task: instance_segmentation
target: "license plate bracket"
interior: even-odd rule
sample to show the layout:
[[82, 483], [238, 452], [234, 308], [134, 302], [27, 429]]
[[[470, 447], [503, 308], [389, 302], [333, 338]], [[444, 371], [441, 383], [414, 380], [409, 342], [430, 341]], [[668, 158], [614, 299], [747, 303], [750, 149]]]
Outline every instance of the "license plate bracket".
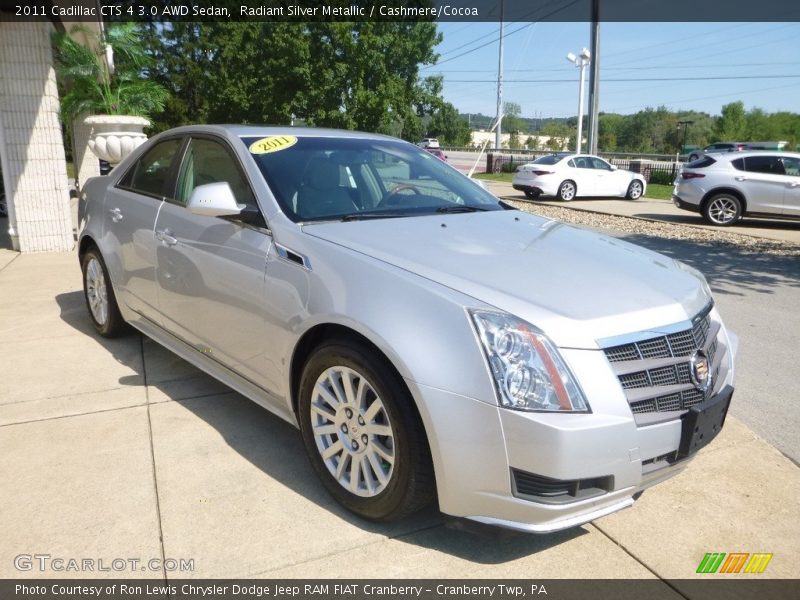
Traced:
[[682, 429], [680, 445], [678, 451], [678, 458], [685, 458], [692, 455], [712, 441], [719, 433], [723, 427], [733, 393], [733, 389], [729, 386], [703, 404], [693, 407], [681, 417], [682, 423]]

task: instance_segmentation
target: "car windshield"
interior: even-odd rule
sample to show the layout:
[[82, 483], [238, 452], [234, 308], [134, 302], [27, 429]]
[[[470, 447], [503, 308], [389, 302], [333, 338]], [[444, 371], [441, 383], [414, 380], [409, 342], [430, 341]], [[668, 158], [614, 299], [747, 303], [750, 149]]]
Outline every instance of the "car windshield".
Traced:
[[402, 217], [451, 212], [466, 212], [500, 210], [505, 208], [496, 198], [428, 152], [410, 144], [394, 140], [332, 137], [298, 137], [280, 136], [242, 138], [285, 214], [295, 222]]

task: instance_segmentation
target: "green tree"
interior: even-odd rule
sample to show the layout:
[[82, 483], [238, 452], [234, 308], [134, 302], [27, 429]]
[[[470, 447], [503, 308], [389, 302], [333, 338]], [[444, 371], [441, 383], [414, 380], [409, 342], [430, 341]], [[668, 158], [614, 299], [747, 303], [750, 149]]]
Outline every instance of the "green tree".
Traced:
[[142, 34], [142, 44], [153, 60], [150, 78], [169, 90], [170, 96], [165, 104], [165, 109], [153, 119], [153, 128], [156, 132], [186, 124], [207, 122], [211, 103], [214, 99], [209, 92], [213, 70], [214, 49], [209, 39], [209, 28], [214, 24], [185, 22], [145, 25]]
[[159, 64], [153, 79], [167, 85], [175, 97], [158, 124], [159, 128], [204, 121], [288, 124], [293, 115], [309, 124], [389, 133], [416, 140], [423, 130], [422, 118], [434, 110], [435, 83], [419, 79], [419, 65], [435, 61], [434, 47], [442, 40], [434, 23], [365, 22], [337, 23], [201, 22], [151, 26], [146, 33], [145, 40], [150, 53]]
[[733, 141], [746, 139], [747, 133], [747, 121], [743, 102], [737, 101], [723, 106], [721, 110], [721, 115], [717, 122], [716, 132], [718, 140], [728, 140]]
[[442, 144], [449, 146], [463, 147], [469, 145], [471, 138], [471, 132], [466, 121], [452, 104], [445, 102], [433, 115], [430, 120], [428, 127], [428, 133], [433, 136], [437, 137]]
[[547, 148], [554, 151], [560, 151], [566, 149], [573, 128], [563, 122], [552, 121], [545, 124], [541, 130], [541, 135], [550, 138], [544, 143]]
[[521, 107], [519, 104], [512, 102], [504, 102], [503, 117], [501, 124], [502, 130], [506, 132], [513, 133], [528, 132], [528, 127], [521, 117]]

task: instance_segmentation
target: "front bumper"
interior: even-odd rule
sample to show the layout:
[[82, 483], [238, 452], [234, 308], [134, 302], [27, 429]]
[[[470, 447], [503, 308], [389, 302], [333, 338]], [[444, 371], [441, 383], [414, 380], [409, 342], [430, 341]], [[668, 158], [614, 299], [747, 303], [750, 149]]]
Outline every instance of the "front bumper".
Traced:
[[[416, 398], [430, 442], [436, 476], [440, 510], [450, 515], [527, 532], [546, 533], [576, 526], [631, 506], [640, 492], [677, 474], [687, 465], [689, 458], [678, 459], [682, 436], [682, 421], [677, 419], [648, 426], [637, 426], [614, 376], [597, 377], [591, 398], [593, 414], [562, 414], [528, 413], [505, 409], [498, 406], [408, 381], [409, 387]], [[587, 492], [553, 500], [522, 493], [518, 485], [520, 472], [559, 482], [587, 482]], [[604, 396], [615, 402], [602, 402]]]

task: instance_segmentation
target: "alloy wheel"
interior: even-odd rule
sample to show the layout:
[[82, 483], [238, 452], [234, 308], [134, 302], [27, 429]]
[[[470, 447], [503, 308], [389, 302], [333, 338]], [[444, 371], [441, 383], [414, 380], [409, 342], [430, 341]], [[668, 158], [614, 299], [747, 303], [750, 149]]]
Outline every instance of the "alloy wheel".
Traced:
[[96, 258], [92, 257], [87, 263], [85, 272], [86, 286], [86, 295], [92, 315], [96, 322], [101, 326], [105, 325], [108, 318], [109, 307], [106, 282], [102, 266]]
[[384, 491], [391, 480], [395, 464], [395, 437], [387, 410], [373, 387], [362, 374], [348, 367], [334, 366], [323, 371], [318, 378], [312, 391], [310, 418], [315, 443], [322, 460], [329, 472], [343, 488], [356, 495], [363, 497], [373, 497]]
[[568, 201], [573, 199], [575, 195], [575, 186], [570, 182], [565, 182], [561, 184], [560, 193], [560, 198], [565, 201]]
[[707, 209], [709, 217], [712, 221], [718, 224], [728, 224], [733, 222], [738, 217], [739, 208], [736, 200], [727, 196], [720, 196], [712, 200]]

